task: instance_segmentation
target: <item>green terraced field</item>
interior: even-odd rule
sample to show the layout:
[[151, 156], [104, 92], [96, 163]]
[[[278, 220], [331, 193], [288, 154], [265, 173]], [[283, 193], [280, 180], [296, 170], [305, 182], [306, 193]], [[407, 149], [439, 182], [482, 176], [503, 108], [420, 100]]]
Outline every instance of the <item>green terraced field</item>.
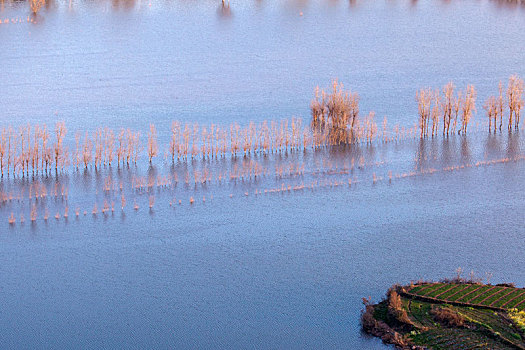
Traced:
[[433, 330], [416, 335], [413, 339], [415, 344], [429, 347], [429, 348], [438, 350], [445, 349], [503, 349], [514, 349], [514, 348], [506, 345], [500, 344], [496, 341], [492, 339], [474, 334], [471, 334], [468, 330], [454, 329], [448, 330]]
[[525, 310], [525, 289], [503, 286], [498, 286], [462, 283], [433, 283], [417, 285], [406, 290], [410, 294], [417, 295], [423, 297], [433, 298], [447, 302], [456, 302], [465, 303], [474, 306], [478, 306], [495, 307], [505, 309], [517, 308], [519, 310]]

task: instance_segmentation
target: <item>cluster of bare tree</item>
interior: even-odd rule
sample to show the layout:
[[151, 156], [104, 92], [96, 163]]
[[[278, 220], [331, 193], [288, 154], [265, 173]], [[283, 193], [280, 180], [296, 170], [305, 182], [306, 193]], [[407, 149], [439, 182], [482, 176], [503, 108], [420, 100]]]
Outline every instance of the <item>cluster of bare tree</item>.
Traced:
[[501, 82], [499, 84], [499, 92], [498, 96], [490, 96], [486, 101], [484, 105], [489, 121], [489, 132], [492, 131], [496, 132], [498, 128], [501, 131], [503, 124], [504, 113], [508, 106], [508, 131], [512, 130], [513, 125], [518, 130], [520, 121], [520, 113], [524, 106], [524, 85], [523, 80], [514, 75], [509, 78], [509, 82], [506, 90], [506, 94], [504, 96], [504, 88]]
[[140, 133], [128, 130], [121, 129], [116, 137], [112, 129], [106, 128], [98, 129], [91, 135], [86, 132], [84, 138], [80, 132], [75, 135], [75, 148], [71, 158], [72, 164], [75, 168], [79, 168], [83, 164], [86, 169], [92, 163], [96, 169], [107, 165], [111, 166], [116, 158], [117, 164], [125, 164], [136, 163], [142, 150], [140, 142]]
[[[97, 129], [93, 132], [76, 133], [74, 142], [66, 142], [67, 130], [64, 122], [56, 123], [54, 133], [49, 133], [46, 126], [20, 126], [17, 131], [11, 127], [3, 128], [0, 133], [0, 173], [29, 175], [47, 172], [53, 169], [60, 171], [71, 165], [77, 169], [92, 167], [98, 169], [104, 166], [136, 164], [144, 150], [150, 163], [162, 152], [166, 158], [181, 160], [200, 158], [206, 159], [239, 155], [262, 154], [311, 149], [363, 140], [371, 143], [379, 133], [372, 112], [359, 124], [356, 115], [352, 118], [356, 120], [350, 134], [344, 132], [343, 122], [337, 120], [337, 115], [347, 113], [340, 110], [341, 106], [335, 106], [337, 99], [332, 97], [329, 104], [330, 123], [337, 123], [335, 127], [312, 128], [308, 125], [304, 125], [301, 119], [295, 118], [278, 121], [264, 121], [258, 124], [251, 122], [243, 128], [237, 123], [224, 127], [213, 124], [206, 126], [190, 123], [172, 122], [169, 143], [165, 146], [159, 145], [156, 126], [151, 124], [147, 137], [147, 145], [142, 144], [139, 132], [122, 129], [116, 132], [106, 127]], [[406, 130], [395, 128], [392, 134], [398, 137]], [[386, 118], [383, 124], [383, 135], [387, 134]]]
[[[443, 96], [439, 90], [434, 90], [430, 88], [422, 89], [416, 93], [416, 99], [418, 103], [419, 125], [420, 137], [434, 136], [438, 135], [441, 122], [443, 135], [456, 132], [465, 134], [469, 123], [476, 109], [476, 91], [472, 85], [468, 85], [465, 91], [460, 91], [455, 95], [455, 85], [451, 81], [442, 88]], [[517, 76], [513, 75], [509, 78], [509, 82], [506, 89], [500, 81], [498, 96], [490, 96], [485, 102], [483, 107], [486, 111], [489, 122], [489, 131], [502, 130], [505, 111], [508, 111], [508, 129], [519, 128], [521, 110], [524, 106], [524, 82]]]
[[37, 14], [40, 10], [45, 4], [45, 0], [29, 0], [30, 7], [32, 15], [33, 14]]
[[355, 130], [358, 122], [359, 108], [359, 95], [350, 91], [345, 91], [343, 84], [339, 84], [337, 80], [332, 80], [332, 93], [327, 93], [317, 87], [315, 91], [315, 99], [311, 101], [312, 129], [322, 131], [327, 129], [331, 132], [331, 137], [343, 143], [347, 141], [346, 137], [348, 130]]
[[[150, 164], [159, 154], [159, 147], [156, 126], [151, 123], [145, 147], [141, 144], [140, 133], [123, 129], [116, 133], [108, 128], [100, 128], [91, 133], [76, 133], [74, 145], [71, 151], [65, 141], [67, 133], [65, 123], [59, 121], [56, 125], [54, 135], [49, 134], [46, 126], [21, 126], [18, 131], [11, 127], [3, 128], [0, 134], [0, 167], [1, 173], [29, 175], [31, 173], [47, 172], [54, 168], [57, 172], [70, 165], [76, 168], [94, 166], [95, 170], [103, 166], [135, 164], [145, 148]], [[234, 156], [242, 152], [246, 155], [257, 152], [263, 154], [298, 149], [302, 147], [307, 148], [314, 138], [307, 128], [303, 127], [301, 119], [292, 118], [291, 120], [263, 122], [258, 125], [252, 122], [244, 128], [235, 123], [226, 128], [215, 125], [201, 127], [197, 124], [172, 122], [169, 144], [165, 149], [165, 156], [174, 159], [225, 157], [228, 153]], [[321, 142], [321, 137], [316, 137], [317, 142]]]
[[[475, 107], [476, 93], [474, 86], [468, 85], [465, 91], [459, 91], [456, 95], [454, 82], [450, 82], [443, 87], [443, 97], [440, 90], [433, 90], [429, 88], [419, 90], [416, 94], [416, 100], [418, 104], [419, 123], [420, 137], [427, 137], [430, 131], [431, 136], [437, 136], [439, 132], [439, 127], [441, 120], [443, 128], [442, 131], [443, 135], [456, 132], [466, 134], [468, 125], [476, 109]], [[458, 129], [458, 121], [460, 124]]]
[[347, 144], [365, 140], [370, 143], [377, 134], [378, 129], [377, 125], [374, 121], [374, 112], [370, 112], [363, 124], [360, 124], [359, 117], [359, 95], [350, 91], [345, 91], [343, 85], [336, 80], [333, 80], [330, 94], [316, 87], [315, 92], [315, 97], [311, 102], [310, 106], [312, 117], [311, 127], [314, 134], [314, 138], [320, 138], [319, 145], [326, 143], [330, 145]]

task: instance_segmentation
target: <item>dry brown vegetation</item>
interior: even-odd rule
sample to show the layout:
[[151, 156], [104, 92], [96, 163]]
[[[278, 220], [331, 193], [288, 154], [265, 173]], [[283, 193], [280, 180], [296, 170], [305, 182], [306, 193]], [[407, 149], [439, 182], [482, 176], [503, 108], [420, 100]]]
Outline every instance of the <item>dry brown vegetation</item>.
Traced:
[[313, 132], [314, 144], [320, 146], [327, 142], [329, 145], [348, 144], [353, 143], [364, 139], [368, 142], [372, 140], [377, 133], [377, 125], [374, 121], [374, 113], [371, 112], [361, 125], [359, 117], [359, 97], [358, 93], [344, 90], [344, 85], [333, 79], [330, 94], [316, 87], [315, 92], [315, 98], [311, 102], [310, 106], [312, 118], [311, 127]]
[[29, 0], [31, 12], [36, 15], [45, 4], [45, 0]]
[[456, 311], [450, 308], [433, 305], [431, 312], [432, 316], [433, 314], [434, 319], [443, 325], [449, 327], [460, 327], [464, 326], [465, 322], [465, 318]]
[[157, 138], [157, 134], [155, 126], [152, 124], [150, 124], [150, 131], [148, 135], [148, 146], [147, 148], [149, 161], [151, 164], [153, 157], [157, 156], [158, 151]]
[[[90, 135], [87, 131], [83, 137], [81, 133], [75, 133], [74, 149], [71, 155], [66, 144], [67, 129], [64, 122], [59, 122], [55, 124], [54, 140], [52, 140], [46, 125], [40, 126], [20, 126], [18, 131], [11, 127], [3, 128], [0, 132], [0, 175], [10, 174], [14, 176], [18, 174], [25, 175], [48, 172], [55, 168], [56, 172], [64, 170], [71, 165], [78, 169], [82, 164], [86, 168], [92, 165], [97, 169], [103, 166], [112, 166], [115, 156], [119, 165], [124, 164], [136, 163], [142, 150], [139, 138], [140, 134], [136, 132], [121, 130], [116, 141], [114, 131], [108, 128], [99, 128]], [[148, 153], [151, 158], [155, 156], [157, 151], [155, 130], [152, 126], [148, 147]], [[119, 142], [115, 148], [115, 141]]]
[[409, 318], [407, 313], [402, 304], [401, 297], [395, 289], [395, 287], [390, 289], [387, 293], [388, 309], [388, 314], [391, 319], [410, 328], [411, 328], [412, 324], [411, 320]]
[[[365, 306], [365, 310], [361, 315], [361, 324], [364, 330], [368, 333], [381, 338], [384, 343], [389, 344], [393, 344], [397, 347], [403, 349], [408, 348], [409, 344], [408, 338], [391, 327], [385, 322], [374, 317], [375, 306], [371, 304], [370, 299], [363, 298], [363, 303]], [[388, 317], [391, 318], [394, 323], [402, 325], [402, 329], [406, 326], [412, 329], [412, 325], [405, 310], [403, 309], [401, 299], [398, 293], [394, 289], [390, 289], [387, 295], [387, 309]], [[400, 322], [398, 315], [403, 321]], [[408, 324], [404, 322], [408, 320]]]
[[430, 88], [421, 89], [416, 94], [416, 99], [418, 106], [419, 121], [418, 125], [420, 133], [420, 137], [437, 136], [438, 134], [440, 119], [442, 122], [442, 135], [448, 135], [451, 133], [455, 133], [458, 126], [458, 122], [460, 122], [458, 133], [466, 134], [468, 125], [476, 109], [475, 107], [476, 93], [475, 88], [469, 84], [464, 92], [460, 91], [456, 94], [454, 93], [455, 87], [452, 81], [443, 87], [443, 97], [439, 90], [433, 90]]
[[483, 107], [485, 109], [489, 122], [489, 131], [493, 131], [496, 132], [498, 126], [497, 122], [499, 117], [499, 130], [501, 131], [503, 123], [504, 111], [508, 106], [508, 111], [507, 123], [509, 132], [512, 128], [519, 129], [521, 111], [524, 106], [524, 84], [522, 79], [515, 75], [514, 75], [509, 78], [505, 96], [502, 82], [499, 83], [499, 95], [488, 97]]
[[[150, 163], [162, 152], [174, 162], [200, 158], [211, 159], [259, 154], [263, 155], [360, 143], [386, 142], [418, 137], [437, 136], [441, 130], [443, 135], [457, 132], [465, 135], [476, 109], [476, 90], [471, 84], [463, 91], [456, 91], [455, 85], [451, 81], [443, 87], [442, 91], [429, 88], [419, 90], [415, 95], [418, 105], [419, 123], [413, 128], [404, 128], [397, 125], [389, 129], [386, 117], [379, 128], [373, 111], [363, 117], [360, 113], [359, 95], [355, 92], [345, 90], [342, 84], [334, 80], [328, 93], [316, 87], [315, 96], [310, 105], [312, 120], [308, 124], [297, 118], [291, 120], [251, 122], [244, 126], [234, 123], [227, 126], [172, 122], [168, 145], [159, 144], [156, 126], [150, 123], [146, 147], [141, 144], [140, 133], [129, 129], [121, 129], [117, 132], [108, 128], [99, 128], [92, 132], [77, 132], [74, 136], [74, 142], [67, 142], [67, 129], [64, 122], [57, 122], [51, 134], [45, 125], [21, 126], [17, 129], [10, 127], [3, 127], [0, 132], [0, 175], [24, 175], [63, 171], [71, 165], [76, 169], [93, 167], [97, 170], [103, 167], [136, 164], [145, 148]], [[489, 130], [495, 131], [502, 128], [504, 111], [508, 109], [508, 128], [518, 128], [524, 103], [523, 93], [524, 87], [523, 81], [517, 76], [511, 76], [507, 88], [500, 83], [498, 96], [489, 96], [484, 105], [489, 121]]]
[[521, 109], [523, 108], [524, 104], [523, 96], [524, 86], [523, 80], [516, 76], [510, 76], [507, 91], [507, 101], [509, 109], [509, 118], [508, 122], [509, 130], [512, 128], [513, 120], [516, 130], [519, 126]]
[[[440, 116], [442, 121], [442, 134], [446, 135], [457, 132], [466, 135], [468, 126], [476, 110], [476, 100], [477, 94], [473, 85], [468, 85], [464, 91], [455, 92], [455, 85], [450, 81], [443, 89], [443, 97], [439, 91], [426, 88], [419, 90], [416, 94], [416, 99], [418, 106], [419, 121], [418, 125], [420, 137], [437, 136]], [[500, 81], [498, 88], [498, 95], [488, 97], [483, 106], [488, 118], [488, 125], [489, 131], [501, 130], [503, 125], [504, 111], [508, 108], [507, 124], [510, 131], [513, 127], [518, 130], [520, 122], [521, 111], [524, 106], [524, 81], [514, 74], [509, 80], [506, 90]]]
[[[98, 170], [102, 167], [136, 164], [143, 150], [140, 140], [140, 133], [122, 129], [117, 133], [108, 128], [100, 128], [91, 133], [76, 133], [73, 142], [66, 143], [67, 130], [64, 122], [58, 122], [53, 135], [49, 134], [46, 126], [21, 126], [17, 132], [11, 127], [3, 128], [0, 132], [0, 172], [12, 175], [23, 175], [47, 173], [53, 169], [57, 172], [64, 171], [69, 165], [76, 169], [93, 167]], [[235, 122], [229, 128], [215, 125], [205, 126], [187, 123], [183, 125], [173, 121], [169, 143], [165, 148], [166, 154], [173, 160], [184, 161], [190, 159], [211, 159], [242, 155], [280, 153], [321, 147], [339, 143], [334, 137], [322, 132], [312, 132], [309, 127], [304, 125], [300, 119], [294, 118], [290, 120], [274, 121], [257, 124], [252, 122], [243, 128]], [[152, 124], [147, 137], [146, 153], [150, 162], [158, 155], [161, 148], [158, 143], [156, 127]], [[376, 129], [372, 114], [364, 122], [365, 128], [359, 129], [360, 135], [370, 143], [374, 138]], [[399, 139], [403, 130], [398, 130], [396, 135]], [[71, 143], [72, 152], [68, 147]]]

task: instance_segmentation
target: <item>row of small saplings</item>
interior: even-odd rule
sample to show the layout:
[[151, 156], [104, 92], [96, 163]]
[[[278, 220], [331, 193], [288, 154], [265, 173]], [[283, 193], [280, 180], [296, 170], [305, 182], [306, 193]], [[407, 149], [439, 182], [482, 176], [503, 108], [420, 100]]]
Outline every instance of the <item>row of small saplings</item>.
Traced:
[[[359, 110], [359, 94], [345, 91], [343, 85], [334, 80], [330, 94], [316, 88], [315, 97], [310, 106], [312, 117], [310, 125], [304, 127], [301, 119], [264, 122], [257, 124], [250, 122], [245, 128], [236, 123], [226, 127], [213, 124], [201, 127], [197, 124], [172, 122], [169, 144], [164, 147], [164, 158], [179, 159], [212, 158], [260, 153], [265, 154], [298, 150], [314, 149], [336, 145], [357, 143], [363, 141], [370, 143], [378, 138], [384, 142], [416, 137], [418, 128], [420, 137], [430, 135], [438, 135], [439, 120], [443, 120], [443, 134], [457, 131], [465, 133], [475, 110], [476, 91], [470, 84], [464, 92], [455, 93], [454, 83], [449, 83], [443, 88], [444, 98], [439, 90], [423, 89], [416, 94], [420, 123], [412, 128], [401, 128], [397, 125], [390, 131], [385, 117], [380, 131], [371, 112], [362, 122]], [[73, 151], [65, 147], [67, 131], [64, 121], [55, 125], [53, 142], [46, 126], [21, 126], [17, 131], [10, 127], [1, 129], [0, 138], [0, 173], [27, 174], [61, 169], [93, 166], [97, 169], [107, 165], [136, 163], [145, 148], [150, 163], [160, 154], [156, 127], [151, 123], [145, 147], [141, 144], [140, 133], [125, 128], [115, 132], [108, 128], [99, 128], [93, 134], [76, 132]], [[523, 82], [518, 76], [511, 76], [505, 95], [503, 86], [500, 82], [498, 97], [490, 96], [485, 105], [489, 119], [489, 129], [496, 130], [499, 117], [499, 128], [502, 128], [504, 109], [509, 108], [508, 128], [517, 127], [520, 122], [520, 114], [523, 107]]]
[[[106, 215], [109, 213], [114, 213], [115, 209], [115, 201], [108, 202], [106, 199], [99, 213]], [[64, 213], [57, 212], [54, 217], [57, 221], [62, 217], [66, 220], [69, 216], [69, 207], [66, 205], [64, 209]], [[37, 207], [36, 203], [31, 208], [30, 217], [30, 221], [35, 222], [38, 216]], [[8, 223], [12, 225], [16, 224], [16, 219], [13, 212], [8, 219]], [[99, 212], [98, 206], [96, 202], [91, 211], [92, 215], [96, 216]], [[45, 208], [43, 220], [47, 222], [50, 217], [49, 212], [47, 208]], [[123, 211], [126, 205], [126, 200], [124, 195], [122, 195], [121, 200], [121, 208]], [[77, 207], [74, 213], [77, 218], [80, 216], [81, 211], [79, 207]], [[19, 222], [24, 224], [25, 220], [23, 214], [20, 214]], [[154, 201], [154, 197], [150, 197], [150, 208], [153, 208]], [[138, 204], [134, 200], [134, 210], [138, 210], [139, 208]], [[88, 213], [87, 210], [83, 210], [83, 214], [85, 217]]]
[[[63, 170], [72, 164], [76, 169], [83, 166], [87, 168], [92, 162], [96, 170], [106, 165], [136, 163], [142, 150], [140, 142], [140, 133], [129, 130], [121, 130], [117, 138], [111, 129], [97, 129], [92, 138], [87, 132], [84, 137], [77, 133], [75, 140], [76, 145], [71, 155], [65, 144], [66, 131], [65, 122], [56, 123], [54, 135], [55, 141], [51, 143], [51, 136], [46, 126], [21, 126], [18, 132], [11, 128], [3, 129], [0, 134], [0, 172], [14, 175], [18, 173], [24, 174], [46, 172], [53, 168]], [[179, 123], [175, 122], [169, 149], [172, 158], [186, 157], [190, 142], [187, 124], [180, 135]], [[281, 122], [279, 132], [279, 150], [284, 145], [286, 150], [299, 149], [299, 133], [295, 132], [296, 126], [301, 125], [300, 121], [293, 119], [289, 129], [287, 121]], [[221, 131], [212, 124], [209, 134], [206, 128], [203, 129], [203, 142], [200, 146], [203, 155], [215, 156], [221, 148], [224, 155], [226, 150], [224, 141], [219, 145], [205, 138], [219, 135]], [[155, 128], [152, 124], [148, 138], [147, 152], [150, 162], [158, 153], [157, 133]], [[258, 142], [252, 142], [252, 137], [256, 139], [257, 130], [254, 123], [250, 123], [244, 133], [250, 147], [246, 146], [245, 152], [258, 152]], [[199, 153], [195, 141], [199, 139], [197, 135], [191, 138], [192, 155]], [[232, 141], [231, 145], [235, 145], [237, 137], [230, 135]], [[265, 153], [270, 149], [264, 143], [262, 146]], [[184, 139], [183, 143], [178, 143], [179, 136]], [[198, 127], [194, 124], [194, 132], [198, 133]], [[231, 150], [235, 154], [236, 146]], [[237, 130], [238, 125], [231, 130]], [[239, 133], [234, 131], [234, 135]]]
[[[150, 164], [159, 154], [159, 149], [164, 148], [164, 159], [182, 160], [202, 158], [209, 159], [230, 156], [257, 154], [265, 154], [312, 149], [365, 140], [369, 143], [378, 138], [385, 142], [416, 137], [416, 128], [408, 129], [397, 126], [390, 131], [384, 119], [382, 132], [378, 133], [376, 125], [368, 117], [363, 125], [347, 130], [345, 140], [337, 138], [341, 133], [335, 134], [330, 128], [303, 126], [302, 120], [293, 118], [289, 120], [265, 122], [258, 124], [251, 122], [244, 128], [235, 123], [226, 128], [214, 124], [201, 127], [197, 124], [173, 122], [171, 126], [169, 143], [164, 147], [159, 147], [156, 127], [151, 123], [145, 146], [141, 143], [141, 133], [124, 128], [116, 132], [108, 128], [100, 128], [91, 133], [76, 133], [74, 142], [66, 141], [67, 129], [64, 122], [57, 122], [52, 134], [46, 126], [22, 126], [17, 129], [11, 127], [3, 128], [0, 133], [0, 174], [26, 175], [51, 171], [64, 171], [72, 167], [75, 169], [92, 167], [99, 169], [104, 166], [136, 164], [145, 149]], [[71, 150], [66, 144], [75, 144]]]
[[[104, 200], [104, 202], [100, 209], [100, 213], [105, 215], [115, 212], [115, 201], [110, 201]], [[60, 220], [62, 217], [66, 219], [69, 217], [69, 206], [66, 205], [64, 209], [64, 213], [57, 212], [54, 217], [56, 220]], [[37, 205], [35, 204], [31, 205], [30, 219], [31, 222], [36, 222], [38, 214], [37, 209]], [[97, 203], [95, 203], [90, 213], [95, 216], [99, 213], [99, 210]], [[126, 204], [126, 199], [123, 193], [121, 196], [121, 210], [124, 211]], [[149, 208], [152, 210], [155, 202], [155, 197], [150, 195], [149, 200]], [[16, 224], [16, 219], [12, 212], [8, 219], [9, 224]], [[49, 212], [47, 208], [45, 208], [43, 219], [47, 222], [50, 217]], [[74, 212], [75, 217], [79, 217], [82, 211], [78, 206]], [[133, 208], [134, 210], [138, 210], [139, 206], [134, 199]], [[24, 223], [25, 221], [23, 214], [20, 214], [20, 223]], [[86, 216], [88, 214], [88, 210], [84, 210], [82, 215]], [[190, 198], [190, 203], [193, 203], [193, 198]], [[179, 205], [183, 202], [179, 201]]]
[[[416, 93], [416, 100], [418, 104], [419, 121], [418, 125], [421, 137], [432, 136], [437, 136], [441, 125], [443, 135], [456, 132], [466, 134], [468, 126], [476, 109], [476, 91], [473, 85], [468, 85], [465, 91], [455, 92], [454, 82], [450, 82], [442, 88], [443, 96], [439, 89], [434, 90], [430, 88], [422, 89]], [[498, 95], [488, 97], [483, 106], [487, 114], [489, 131], [502, 130], [505, 118], [508, 130], [519, 128], [521, 111], [524, 106], [524, 84], [522, 79], [515, 75], [509, 78], [507, 88], [500, 82], [498, 88]]]

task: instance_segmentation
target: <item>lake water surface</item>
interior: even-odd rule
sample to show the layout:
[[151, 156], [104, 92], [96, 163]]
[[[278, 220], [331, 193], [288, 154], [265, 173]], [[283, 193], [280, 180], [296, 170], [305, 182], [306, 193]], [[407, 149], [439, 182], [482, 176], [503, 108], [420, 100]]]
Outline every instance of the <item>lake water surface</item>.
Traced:
[[[525, 156], [522, 132], [487, 134], [481, 102], [513, 73], [525, 77], [525, 8], [496, 1], [231, 1], [228, 10], [215, 1], [50, 1], [31, 22], [26, 1], [0, 3], [0, 127], [66, 122], [70, 140], [75, 132], [92, 131], [100, 126], [133, 128], [146, 134], [149, 123], [156, 123], [161, 143], [165, 146], [171, 121], [228, 124], [298, 117], [309, 120], [309, 105], [316, 84], [326, 88], [334, 77], [361, 96], [361, 113], [373, 110], [380, 121], [386, 116], [389, 123], [412, 127], [417, 118], [416, 90], [429, 85], [438, 89], [452, 79], [460, 89], [473, 83], [478, 91], [477, 112], [469, 135], [360, 144], [352, 147], [289, 152], [220, 159], [174, 161], [159, 156], [150, 167], [143, 157], [137, 166], [67, 171], [32, 177], [3, 177], [0, 191], [13, 197], [0, 205], [0, 348], [324, 348], [381, 349], [385, 346], [361, 333], [359, 323], [362, 296], [379, 300], [391, 284], [452, 276], [458, 266], [482, 276], [493, 273], [492, 282], [511, 282], [524, 286]], [[48, 188], [48, 199], [36, 201], [28, 197], [35, 184]], [[256, 164], [267, 172], [257, 177], [242, 172]], [[194, 175], [209, 172], [212, 180], [194, 184]], [[156, 183], [148, 189], [135, 189], [138, 180]], [[38, 220], [29, 222], [31, 206], [38, 207]], [[116, 202], [115, 210], [101, 213], [104, 203]], [[16, 225], [7, 225], [11, 212], [17, 217]], [[128, 199], [124, 210], [119, 206], [122, 194]]]

